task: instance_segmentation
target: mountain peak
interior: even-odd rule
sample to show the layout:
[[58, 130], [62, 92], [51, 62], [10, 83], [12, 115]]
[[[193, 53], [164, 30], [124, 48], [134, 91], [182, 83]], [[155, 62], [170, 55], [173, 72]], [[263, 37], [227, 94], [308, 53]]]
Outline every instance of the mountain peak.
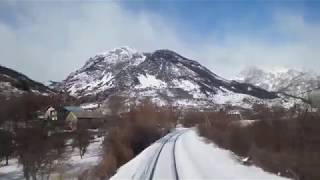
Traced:
[[158, 54], [169, 55], [176, 55], [181, 56], [179, 54], [171, 50], [167, 49], [161, 49], [154, 51], [153, 55], [154, 54]]
[[137, 50], [128, 46], [121, 46], [116, 48], [115, 48], [111, 50], [101, 53], [99, 54], [101, 55], [116, 54], [120, 55], [121, 54], [133, 54], [137, 53]]
[[242, 98], [247, 97], [247, 99], [254, 98], [272, 99], [277, 97], [276, 95], [248, 84], [243, 84], [226, 80], [213, 73], [196, 61], [184, 57], [173, 51], [165, 49], [157, 50], [152, 53], [141, 53], [130, 47], [120, 47], [93, 57], [88, 60], [84, 67], [69, 75], [61, 84], [60, 88], [77, 97], [86, 97], [100, 101], [106, 100], [110, 96], [117, 94], [127, 96], [130, 98], [140, 98], [151, 97], [151, 99], [161, 102], [180, 104], [194, 102], [211, 103], [226, 103], [226, 101], [237, 101]]
[[88, 59], [85, 64], [80, 70], [80, 71], [84, 71], [90, 69], [94, 70], [98, 68], [99, 69], [103, 68], [103, 67], [107, 66], [107, 64], [111, 65], [122, 64], [128, 64], [135, 65], [140, 63], [146, 58], [143, 54], [138, 52], [134, 49], [127, 46], [121, 46], [123, 47], [116, 48], [106, 52], [97, 54], [97, 55]]

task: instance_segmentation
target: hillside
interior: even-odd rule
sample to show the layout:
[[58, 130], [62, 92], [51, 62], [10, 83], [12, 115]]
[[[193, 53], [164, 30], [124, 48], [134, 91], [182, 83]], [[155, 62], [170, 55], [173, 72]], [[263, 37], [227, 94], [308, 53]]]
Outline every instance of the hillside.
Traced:
[[236, 80], [245, 83], [249, 83], [254, 85], [265, 89], [269, 91], [281, 92], [296, 96], [304, 96], [304, 92], [320, 87], [320, 75], [314, 72], [298, 70], [296, 69], [280, 68], [268, 70], [261, 69], [256, 67], [250, 67], [245, 69], [237, 76]]
[[196, 61], [184, 57], [170, 50], [160, 50], [150, 53], [141, 53], [129, 47], [121, 47], [97, 55], [89, 59], [82, 68], [72, 73], [58, 85], [58, 89], [65, 91], [76, 97], [87, 98], [88, 101], [105, 101], [111, 96], [117, 95], [124, 96], [130, 99], [139, 100], [147, 97], [159, 104], [167, 104], [196, 106], [201, 105], [205, 106], [217, 104], [224, 104], [241, 105], [264, 100], [272, 101], [279, 98], [277, 94], [252, 85], [248, 83], [240, 83], [236, 81], [227, 80], [217, 75]]
[[25, 75], [9, 68], [0, 65], [0, 96], [10, 97], [11, 96], [18, 96], [25, 93], [31, 93], [44, 94], [44, 95], [48, 94], [53, 93], [53, 90], [40, 83], [35, 81], [31, 79]]

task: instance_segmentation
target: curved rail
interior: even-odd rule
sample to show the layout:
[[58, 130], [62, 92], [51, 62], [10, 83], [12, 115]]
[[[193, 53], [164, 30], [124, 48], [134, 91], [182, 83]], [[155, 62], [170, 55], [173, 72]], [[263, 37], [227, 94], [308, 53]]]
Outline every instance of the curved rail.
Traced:
[[178, 139], [185, 131], [182, 132], [179, 132], [175, 133], [167, 139], [166, 140], [161, 146], [159, 151], [158, 151], [156, 159], [153, 164], [152, 170], [148, 179], [151, 180], [153, 179], [156, 167], [158, 163], [159, 158], [161, 154], [162, 150], [167, 143], [174, 137], [173, 143], [174, 142], [172, 150], [173, 159], [174, 169], [175, 176], [175, 180], [179, 180], [179, 176], [176, 163], [175, 151], [176, 147], [176, 143]]
[[186, 132], [183, 132], [181, 133], [175, 138], [173, 148], [173, 153], [172, 151], [173, 155], [173, 162], [174, 166], [175, 178], [177, 180], [179, 180], [179, 176], [177, 168], [176, 157], [175, 153], [176, 155], [176, 143], [178, 139], [181, 135], [185, 133]]
[[152, 164], [152, 169], [150, 175], [149, 173], [149, 178], [146, 179], [152, 180], [153, 178], [156, 167], [157, 164], [161, 153], [164, 147], [168, 142], [171, 138], [177, 134], [177, 132], [174, 133], [166, 139], [165, 140], [162, 144], [159, 150], [156, 154], [156, 158], [154, 162]]

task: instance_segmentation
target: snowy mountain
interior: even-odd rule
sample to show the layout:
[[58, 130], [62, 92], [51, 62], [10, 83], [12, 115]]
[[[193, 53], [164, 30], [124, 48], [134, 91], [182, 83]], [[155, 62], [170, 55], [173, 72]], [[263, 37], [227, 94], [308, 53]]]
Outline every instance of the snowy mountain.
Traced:
[[296, 96], [303, 96], [304, 92], [313, 89], [320, 87], [320, 75], [313, 72], [310, 72], [293, 69], [281, 68], [277, 68], [270, 70], [266, 70], [260, 69], [256, 67], [249, 67], [241, 72], [236, 79], [238, 81], [252, 84], [270, 91], [281, 92]]
[[242, 103], [243, 98], [247, 100], [274, 99], [278, 95], [246, 83], [240, 83], [236, 81], [230, 81], [220, 77], [209, 70], [197, 62], [186, 58], [170, 50], [158, 50], [152, 53], [141, 53], [129, 47], [122, 47], [103, 53], [99, 54], [89, 59], [82, 68], [70, 74], [58, 87], [76, 97], [85, 97], [89, 99], [101, 101], [105, 100], [111, 95], [120, 95], [136, 99], [149, 97], [156, 102], [162, 104], [170, 103], [187, 105], [197, 103], [207, 104], [208, 103], [218, 104], [233, 103]]
[[0, 65], [0, 96], [10, 97], [11, 96], [18, 96], [25, 93], [30, 93], [46, 94], [53, 93], [53, 90], [38, 82], [32, 80], [26, 76], [20, 73], [8, 68], [4, 67]]

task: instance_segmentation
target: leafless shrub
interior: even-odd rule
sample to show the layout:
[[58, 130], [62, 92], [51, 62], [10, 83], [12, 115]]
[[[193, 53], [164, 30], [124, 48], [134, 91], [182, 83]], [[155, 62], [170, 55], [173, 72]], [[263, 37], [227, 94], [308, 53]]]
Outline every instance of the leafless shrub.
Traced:
[[79, 151], [79, 154], [81, 158], [82, 160], [82, 158], [86, 152], [88, 147], [90, 143], [90, 136], [88, 130], [85, 128], [77, 128], [77, 129], [74, 133], [74, 140], [73, 147], [77, 147]]
[[14, 151], [14, 135], [9, 131], [7, 131], [0, 129], [0, 161], [0, 163], [2, 159], [5, 159], [5, 165], [8, 165], [8, 161], [10, 156], [11, 156]]
[[[241, 156], [250, 157], [251, 162], [259, 166], [268, 171], [297, 179], [306, 179], [315, 180], [320, 178], [320, 172], [317, 170], [320, 169], [320, 140], [319, 136], [320, 128], [320, 118], [319, 114], [305, 111], [295, 112], [291, 110], [286, 110], [280, 107], [274, 107], [268, 108], [262, 105], [256, 105], [253, 112], [247, 112], [246, 116], [257, 120], [253, 124], [246, 126], [240, 126], [240, 123], [232, 123], [226, 119], [214, 120], [210, 120], [210, 123], [204, 123], [199, 125], [199, 134], [213, 141], [219, 146], [230, 150]], [[216, 114], [213, 113], [209, 119], [218, 119]]]
[[62, 155], [64, 151], [64, 146], [61, 145], [64, 144], [64, 138], [55, 138], [55, 140], [51, 139], [55, 136], [48, 136], [46, 131], [40, 127], [31, 127], [27, 128], [19, 129], [16, 132], [16, 136], [15, 140], [17, 144], [16, 152], [18, 156], [19, 162], [23, 167], [23, 172], [26, 179], [31, 179], [36, 180], [39, 176], [41, 180], [45, 176], [49, 177], [51, 173], [57, 165], [55, 160], [62, 160]]
[[116, 172], [117, 168], [127, 162], [142, 151], [152, 143], [166, 134], [176, 124], [177, 120], [177, 114], [172, 107], [158, 107], [154, 105], [149, 101], [145, 101], [145, 102], [136, 106], [131, 108], [130, 112], [122, 114], [117, 126], [111, 129], [108, 134], [105, 138], [104, 143], [104, 153], [103, 159], [96, 169], [96, 175], [102, 179], [108, 177], [112, 175]]
[[196, 125], [199, 124], [203, 123], [205, 120], [205, 116], [206, 118], [205, 114], [197, 111], [187, 111], [189, 112], [185, 112], [182, 119], [181, 118], [180, 123], [184, 125], [186, 127], [191, 127]]

